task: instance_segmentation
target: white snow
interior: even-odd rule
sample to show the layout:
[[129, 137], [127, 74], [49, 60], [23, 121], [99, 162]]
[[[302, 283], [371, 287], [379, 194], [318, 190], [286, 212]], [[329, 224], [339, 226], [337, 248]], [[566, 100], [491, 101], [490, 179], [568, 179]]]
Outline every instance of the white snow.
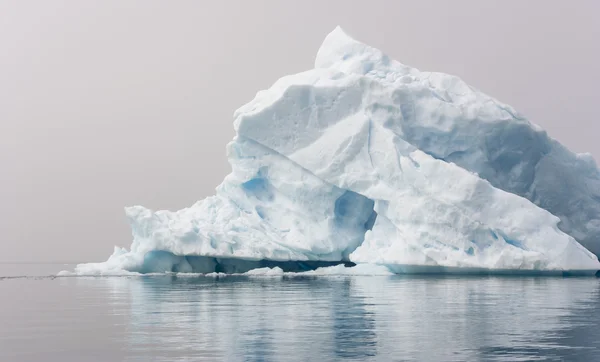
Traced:
[[[258, 277], [295, 277], [318, 276], [385, 276], [394, 275], [387, 266], [371, 264], [360, 264], [349, 268], [341, 264], [333, 266], [316, 268], [315, 270], [311, 270], [300, 272], [286, 272], [279, 267], [265, 267], [253, 269], [243, 273], [231, 273], [229, 274], [221, 272], [198, 273], [190, 272], [180, 272], [176, 273], [177, 277], [187, 277], [191, 278], [206, 277], [210, 277], [217, 278], [231, 276]], [[149, 273], [143, 274], [122, 270], [113, 270], [107, 271], [86, 273], [79, 269], [79, 274], [71, 271], [61, 271], [56, 275], [60, 277], [77, 276], [139, 276], [144, 275], [161, 276], [166, 273]]]
[[284, 272], [280, 267], [269, 268], [267, 267], [254, 269], [239, 275], [252, 276], [285, 276], [289, 277], [300, 276], [376, 276], [385, 276], [394, 274], [386, 266], [371, 264], [359, 264], [353, 267], [345, 267], [344, 265], [340, 265], [318, 268], [317, 269], [303, 272]]
[[[377, 264], [385, 271], [407, 272], [427, 268], [457, 270], [583, 271], [600, 269], [597, 257], [580, 244], [600, 254], [600, 174], [591, 155], [572, 153], [510, 107], [474, 89], [455, 76], [420, 71], [389, 59], [380, 51], [351, 39], [338, 27], [325, 40], [317, 55], [314, 69], [282, 78], [235, 112], [234, 128], [238, 134], [226, 149], [232, 172], [217, 189], [217, 194], [180, 211], [151, 211], [140, 206], [125, 208], [135, 237], [130, 251], [118, 247], [107, 262], [77, 265], [77, 274], [108, 274], [123, 271], [147, 273], [156, 272], [209, 273], [217, 272], [279, 275], [287, 268], [301, 269], [316, 261], [350, 261], [360, 264], [353, 268], [335, 266], [311, 273], [346, 270], [361, 273], [364, 264]], [[286, 263], [264, 269], [265, 261]]]

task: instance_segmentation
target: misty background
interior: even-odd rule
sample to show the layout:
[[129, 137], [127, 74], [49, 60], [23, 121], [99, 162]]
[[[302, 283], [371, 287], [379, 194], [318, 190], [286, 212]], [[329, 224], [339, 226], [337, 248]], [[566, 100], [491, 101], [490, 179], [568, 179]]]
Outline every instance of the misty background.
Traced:
[[311, 68], [316, 52], [325, 36], [338, 24], [354, 38], [383, 50], [393, 58], [419, 69], [456, 74], [475, 87], [511, 105], [574, 151], [591, 153], [600, 160], [598, 112], [600, 73], [600, 1], [317, 1], [83, 1], [0, 1], [0, 262], [78, 262], [106, 260], [115, 245], [130, 247], [131, 237], [122, 207], [139, 204], [155, 209], [179, 209], [211, 194], [229, 170], [224, 146], [234, 136], [232, 113], [281, 76]]

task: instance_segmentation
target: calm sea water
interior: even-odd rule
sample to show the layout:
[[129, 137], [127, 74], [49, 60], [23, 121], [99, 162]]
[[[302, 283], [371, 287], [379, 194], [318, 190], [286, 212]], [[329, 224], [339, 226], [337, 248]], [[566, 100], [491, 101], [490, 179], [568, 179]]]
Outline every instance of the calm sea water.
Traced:
[[[69, 277], [51, 278], [43, 276], [72, 266], [54, 265], [1, 265], [0, 275], [13, 275], [0, 280], [0, 361], [334, 361], [347, 360], [370, 361], [522, 361], [539, 360], [600, 361], [600, 279], [594, 278], [393, 276], [389, 277], [260, 277], [117, 277], [95, 278]], [[28, 270], [32, 276], [18, 277]]]

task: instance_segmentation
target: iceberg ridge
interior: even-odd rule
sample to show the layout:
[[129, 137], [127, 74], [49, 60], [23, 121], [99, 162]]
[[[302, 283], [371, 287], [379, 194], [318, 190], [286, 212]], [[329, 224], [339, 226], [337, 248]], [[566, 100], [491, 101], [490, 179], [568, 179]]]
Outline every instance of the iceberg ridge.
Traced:
[[392, 60], [378, 50], [349, 38], [339, 27], [327, 36], [317, 54], [314, 69], [283, 77], [234, 113], [235, 137], [226, 147], [232, 170], [212, 196], [180, 211], [151, 211], [140, 206], [126, 207], [134, 238], [130, 251], [118, 247], [106, 262], [77, 265], [76, 274], [108, 274], [120, 272], [221, 272], [241, 273], [258, 268], [281, 268], [281, 272], [310, 270], [339, 263], [374, 264], [399, 273], [435, 270], [443, 272], [478, 271], [547, 271], [596, 272], [600, 267], [596, 254], [600, 253], [600, 172], [591, 156], [572, 153], [510, 107], [467, 85], [457, 77], [441, 73], [423, 72]]

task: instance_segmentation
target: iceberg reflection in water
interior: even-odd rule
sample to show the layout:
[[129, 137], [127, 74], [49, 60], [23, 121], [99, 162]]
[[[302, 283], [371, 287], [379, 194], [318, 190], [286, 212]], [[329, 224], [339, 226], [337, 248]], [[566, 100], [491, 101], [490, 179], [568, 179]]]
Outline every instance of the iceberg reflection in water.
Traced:
[[[356, 360], [367, 361], [410, 360], [447, 361], [482, 360], [596, 360], [600, 350], [600, 278], [584, 278], [439, 276], [416, 276], [258, 277], [230, 276], [218, 278], [161, 276], [92, 278], [72, 277], [49, 279], [6, 279], [0, 281], [0, 290], [8, 306], [0, 314], [0, 360], [74, 360], [177, 361], [201, 360], [256, 361]], [[35, 307], [35, 300], [45, 300], [44, 308]], [[22, 290], [28, 291], [25, 299]]]
[[131, 297], [130, 341], [132, 349], [137, 354], [163, 355], [165, 359], [185, 356], [253, 361], [329, 360], [352, 358], [360, 360], [473, 360], [482, 358], [525, 359], [548, 356], [589, 359], [597, 355], [599, 345], [597, 327], [600, 321], [600, 285], [597, 279], [529, 278], [503, 278], [351, 277], [329, 278], [226, 278], [216, 280], [201, 278], [175, 278], [108, 279], [117, 290], [128, 289]]

